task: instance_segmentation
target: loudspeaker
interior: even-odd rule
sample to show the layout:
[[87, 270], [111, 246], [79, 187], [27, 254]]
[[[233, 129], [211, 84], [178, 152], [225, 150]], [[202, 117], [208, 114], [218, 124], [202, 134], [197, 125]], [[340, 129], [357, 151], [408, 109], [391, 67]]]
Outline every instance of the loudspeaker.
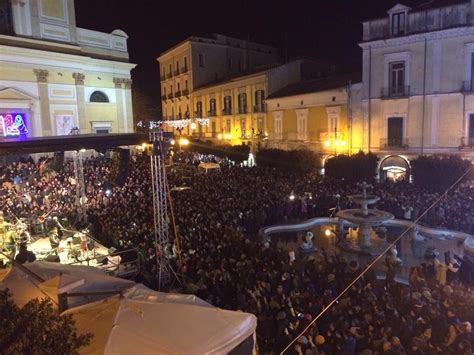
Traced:
[[60, 151], [62, 152], [55, 152], [54, 154], [53, 169], [58, 172], [62, 170], [64, 163], [64, 151]]
[[117, 185], [122, 186], [125, 182], [127, 178], [128, 174], [128, 168], [130, 157], [130, 153], [128, 149], [120, 149], [118, 150], [119, 156], [118, 169], [115, 181]]

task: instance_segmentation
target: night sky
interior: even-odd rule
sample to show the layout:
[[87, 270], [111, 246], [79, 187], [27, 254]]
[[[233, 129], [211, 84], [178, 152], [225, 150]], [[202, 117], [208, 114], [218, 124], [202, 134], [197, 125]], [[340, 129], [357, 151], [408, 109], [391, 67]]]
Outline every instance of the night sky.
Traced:
[[287, 49], [288, 57], [304, 55], [316, 57], [336, 64], [338, 72], [361, 71], [361, 52], [357, 44], [361, 37], [361, 20], [382, 16], [397, 1], [387, 0], [284, 0], [234, 0], [230, 1], [214, 0], [184, 1], [174, 0], [75, 0], [77, 26], [109, 33], [116, 28], [124, 30], [129, 36], [128, 45], [131, 62], [139, 65], [132, 73], [134, 85], [159, 98], [159, 69], [156, 59], [161, 52], [189, 36], [210, 33], [219, 33], [244, 39], [248, 39], [276, 46], [283, 58], [285, 53], [285, 36], [287, 40]]

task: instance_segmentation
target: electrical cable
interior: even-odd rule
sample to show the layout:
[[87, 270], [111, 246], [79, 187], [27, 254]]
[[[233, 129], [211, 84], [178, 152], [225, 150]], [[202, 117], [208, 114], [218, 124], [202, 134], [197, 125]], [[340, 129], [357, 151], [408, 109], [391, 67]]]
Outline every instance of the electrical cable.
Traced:
[[437, 199], [414, 221], [391, 243], [388, 246], [384, 251], [371, 262], [367, 266], [340, 294], [325, 307], [323, 309], [289, 344], [279, 353], [284, 354], [313, 324], [333, 306], [359, 279], [367, 273], [369, 269], [375, 265], [404, 235], [414, 227], [419, 220], [423, 217], [445, 197], [449, 191], [450, 191], [469, 173], [474, 169], [474, 166], [472, 166], [459, 178]]

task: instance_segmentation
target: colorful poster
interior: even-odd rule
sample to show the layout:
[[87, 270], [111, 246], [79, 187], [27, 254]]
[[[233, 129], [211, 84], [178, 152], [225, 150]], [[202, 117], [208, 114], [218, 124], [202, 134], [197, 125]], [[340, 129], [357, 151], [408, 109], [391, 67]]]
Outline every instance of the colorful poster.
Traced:
[[26, 122], [26, 115], [22, 113], [0, 113], [0, 132], [3, 136], [8, 137], [12, 137], [24, 135], [28, 135], [28, 130]]

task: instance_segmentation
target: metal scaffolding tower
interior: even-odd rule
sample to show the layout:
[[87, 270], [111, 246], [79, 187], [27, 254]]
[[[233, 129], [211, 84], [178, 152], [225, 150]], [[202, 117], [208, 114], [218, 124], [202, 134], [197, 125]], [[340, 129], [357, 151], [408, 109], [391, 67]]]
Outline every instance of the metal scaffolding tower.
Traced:
[[86, 210], [84, 205], [86, 202], [85, 183], [84, 179], [83, 160], [83, 156], [81, 151], [73, 151], [73, 158], [74, 172], [76, 183], [76, 190], [75, 203], [77, 208], [78, 216], [80, 221], [86, 222], [87, 218]]
[[154, 219], [154, 240], [156, 251], [156, 255], [158, 279], [158, 287], [160, 291], [162, 286], [172, 285], [173, 278], [180, 283], [179, 277], [170, 265], [171, 243], [168, 213], [168, 204], [169, 192], [165, 164], [165, 157], [167, 153], [167, 147], [169, 142], [165, 141], [162, 130], [158, 131], [150, 132], [150, 140], [153, 149], [150, 155]]

